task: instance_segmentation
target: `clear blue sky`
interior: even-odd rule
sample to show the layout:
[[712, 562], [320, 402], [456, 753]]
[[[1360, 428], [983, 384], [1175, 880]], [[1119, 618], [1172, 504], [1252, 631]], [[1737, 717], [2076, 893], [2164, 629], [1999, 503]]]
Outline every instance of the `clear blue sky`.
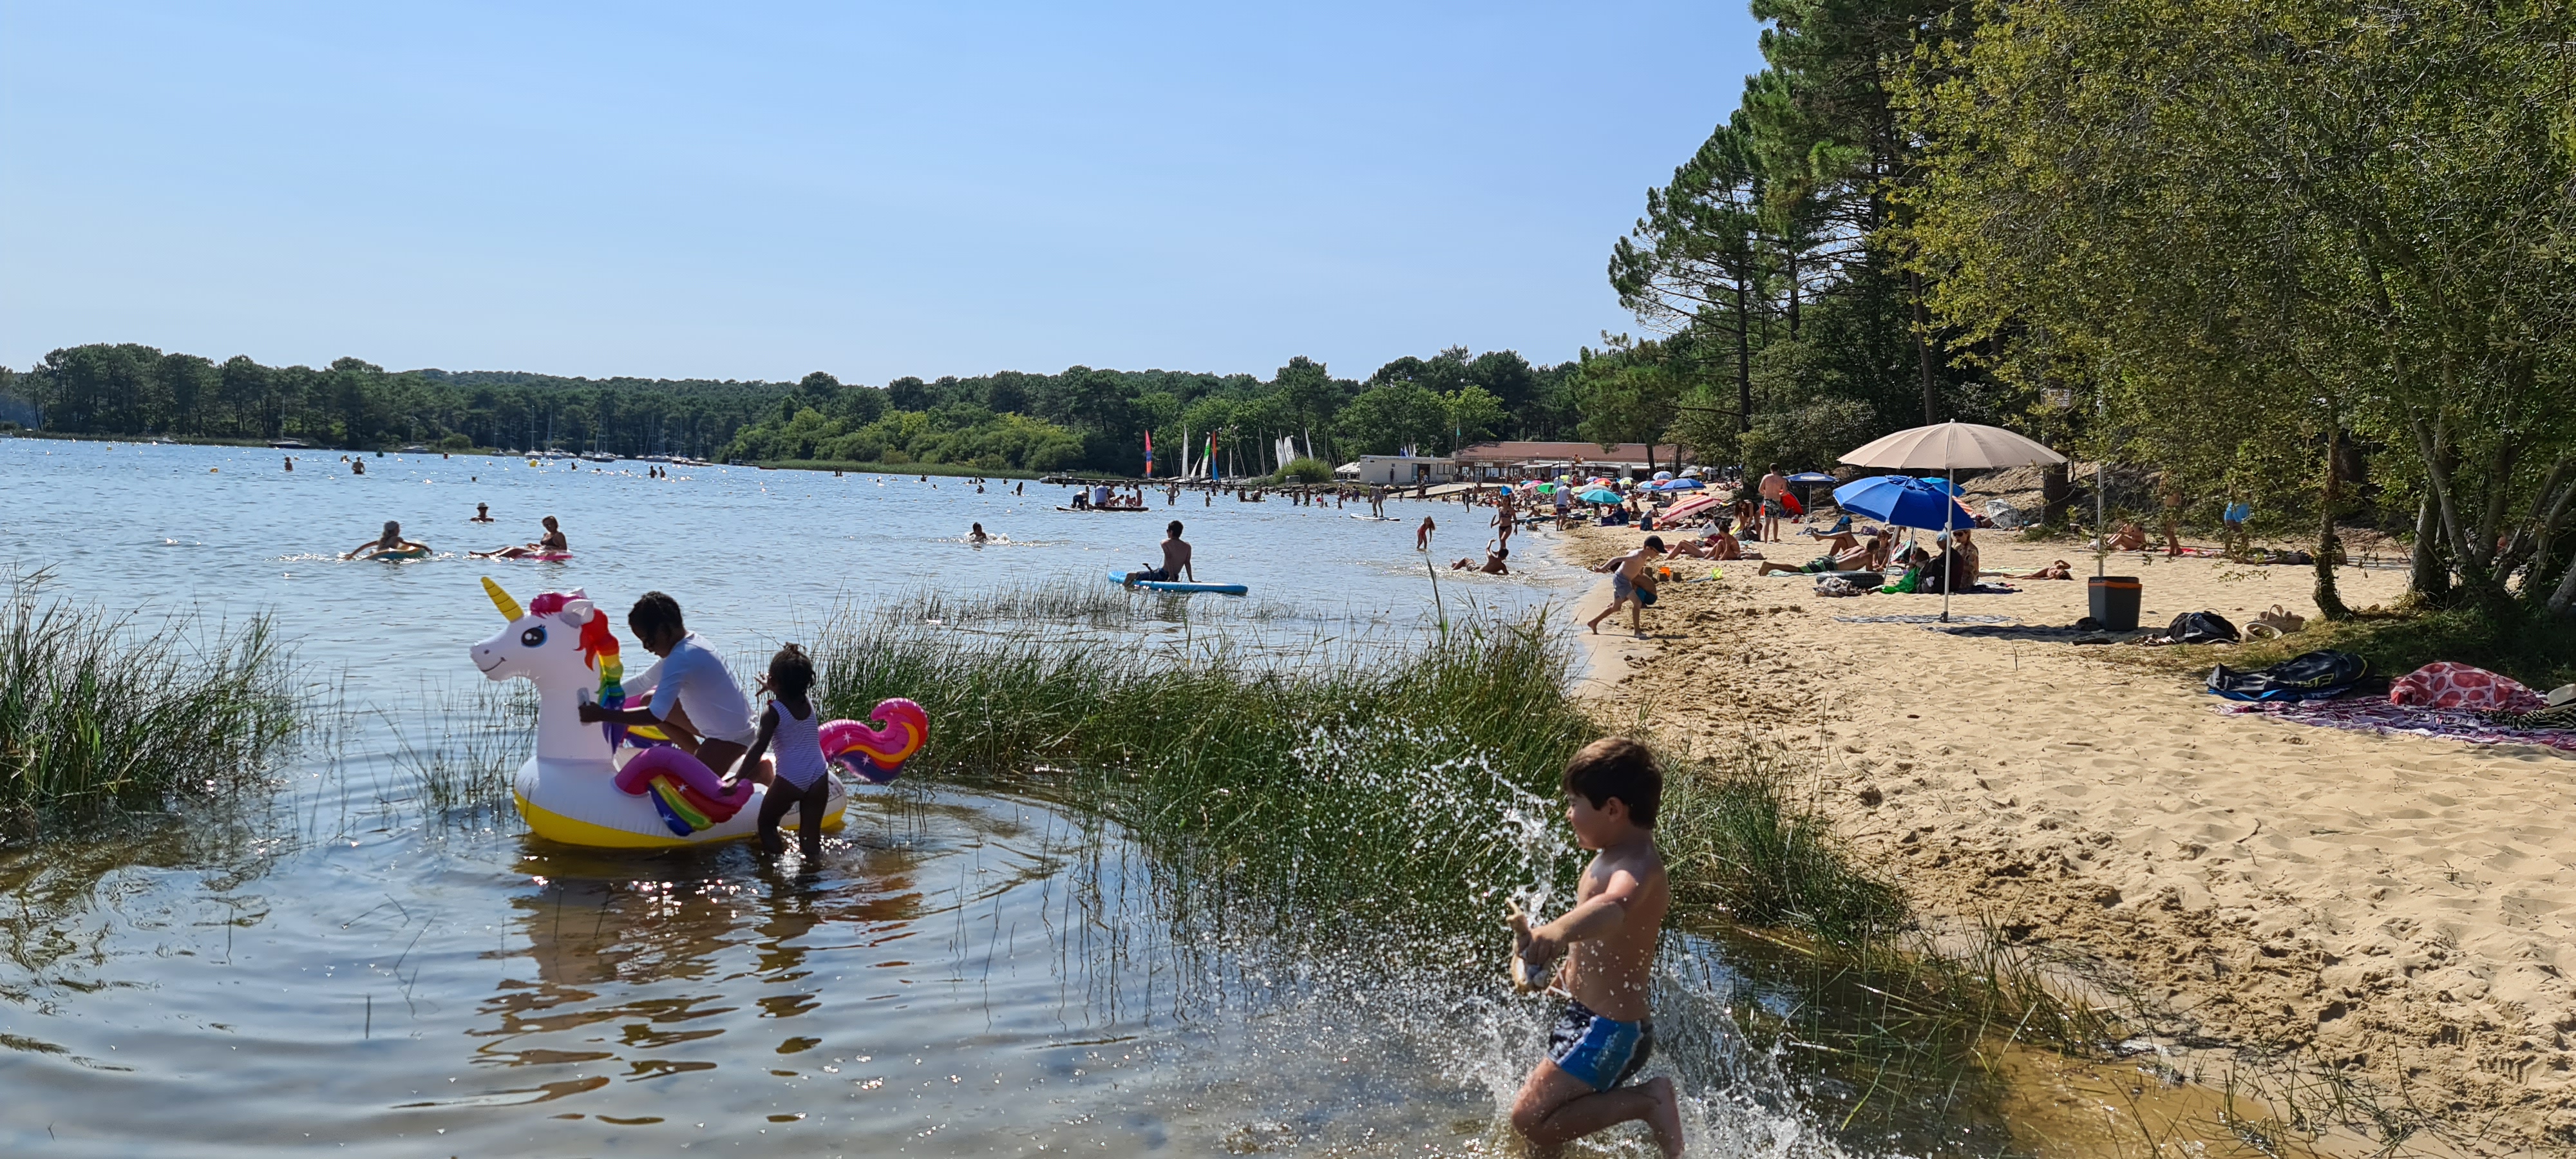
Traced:
[[390, 366], [776, 379], [824, 368], [852, 382], [1084, 365], [1261, 373], [1302, 352], [1358, 377], [1390, 358], [1458, 344], [1562, 361], [1604, 329], [1633, 329], [1605, 284], [1606, 252], [1658, 185], [1732, 108], [1759, 55], [1742, 0], [1557, 4], [910, 4], [38, 3], [0, 0], [0, 362], [24, 368], [58, 345], [126, 340], [211, 356], [318, 365], [347, 354]]

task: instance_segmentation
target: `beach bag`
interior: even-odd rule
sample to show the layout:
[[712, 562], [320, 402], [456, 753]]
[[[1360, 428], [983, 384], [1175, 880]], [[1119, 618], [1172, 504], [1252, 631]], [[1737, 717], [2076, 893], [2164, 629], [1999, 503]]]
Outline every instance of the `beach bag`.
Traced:
[[2252, 702], [2317, 700], [2340, 696], [2369, 674], [2369, 663], [2361, 656], [2334, 650], [2309, 651], [2267, 669], [2238, 672], [2221, 665], [2215, 667], [2207, 680], [2207, 692], [2227, 699]]
[[2234, 624], [2215, 612], [2203, 611], [2183, 613], [2171, 622], [2165, 635], [2168, 643], [2197, 644], [2239, 641], [2240, 634]]
[[2544, 698], [2516, 680], [2472, 666], [2451, 662], [2433, 662], [2392, 683], [2389, 697], [2392, 704], [2426, 708], [2528, 713], [2547, 707]]

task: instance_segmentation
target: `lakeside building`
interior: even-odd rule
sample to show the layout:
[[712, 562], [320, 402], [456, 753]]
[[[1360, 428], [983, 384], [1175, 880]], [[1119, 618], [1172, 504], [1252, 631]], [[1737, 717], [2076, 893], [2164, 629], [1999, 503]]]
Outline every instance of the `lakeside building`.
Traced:
[[1453, 458], [1437, 456], [1361, 455], [1353, 462], [1337, 470], [1336, 474], [1362, 483], [1401, 486], [1452, 482], [1460, 477], [1459, 464]]
[[1454, 456], [1462, 478], [1484, 481], [1511, 481], [1552, 478], [1561, 474], [1603, 474], [1638, 479], [1649, 478], [1656, 470], [1678, 470], [1681, 466], [1681, 447], [1671, 444], [1620, 443], [1609, 446], [1587, 441], [1498, 441], [1473, 444], [1458, 450]]

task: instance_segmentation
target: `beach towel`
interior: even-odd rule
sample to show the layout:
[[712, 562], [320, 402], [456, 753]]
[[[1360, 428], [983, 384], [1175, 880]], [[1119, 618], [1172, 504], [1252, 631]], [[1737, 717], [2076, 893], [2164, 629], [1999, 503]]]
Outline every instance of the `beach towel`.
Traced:
[[2393, 704], [2429, 708], [2521, 712], [2533, 712], [2548, 706], [2544, 698], [2513, 679], [2468, 665], [2449, 662], [2435, 662], [2418, 669], [2393, 683], [2388, 700]]
[[2427, 709], [2395, 704], [2375, 697], [2349, 697], [2336, 700], [2305, 701], [2229, 702], [2215, 706], [2221, 713], [2258, 715], [2263, 719], [2385, 735], [2397, 733], [2480, 744], [2523, 743], [2576, 752], [2576, 730], [2561, 728], [2520, 728], [2498, 720], [2501, 715], [2449, 709]]
[[2342, 696], [2369, 673], [2366, 659], [2349, 653], [2331, 650], [2315, 650], [2263, 670], [2237, 671], [2218, 664], [2206, 679], [2207, 692], [2231, 700], [2247, 702], [2321, 700]]
[[2167, 643], [2196, 644], [2239, 641], [2240, 633], [2233, 623], [2217, 613], [2208, 611], [2180, 613], [2170, 624], [2164, 637]]

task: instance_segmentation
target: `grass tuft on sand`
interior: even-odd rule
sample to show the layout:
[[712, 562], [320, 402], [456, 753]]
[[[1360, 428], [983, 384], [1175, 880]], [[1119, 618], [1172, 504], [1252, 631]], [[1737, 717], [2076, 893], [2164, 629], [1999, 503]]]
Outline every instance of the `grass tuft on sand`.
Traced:
[[260, 775], [266, 756], [296, 730], [298, 704], [289, 682], [286, 658], [266, 616], [210, 631], [184, 616], [153, 623], [44, 595], [45, 571], [15, 575], [0, 615], [0, 831], [33, 832], [47, 819], [109, 809], [161, 809], [172, 797], [222, 795], [241, 789]]

